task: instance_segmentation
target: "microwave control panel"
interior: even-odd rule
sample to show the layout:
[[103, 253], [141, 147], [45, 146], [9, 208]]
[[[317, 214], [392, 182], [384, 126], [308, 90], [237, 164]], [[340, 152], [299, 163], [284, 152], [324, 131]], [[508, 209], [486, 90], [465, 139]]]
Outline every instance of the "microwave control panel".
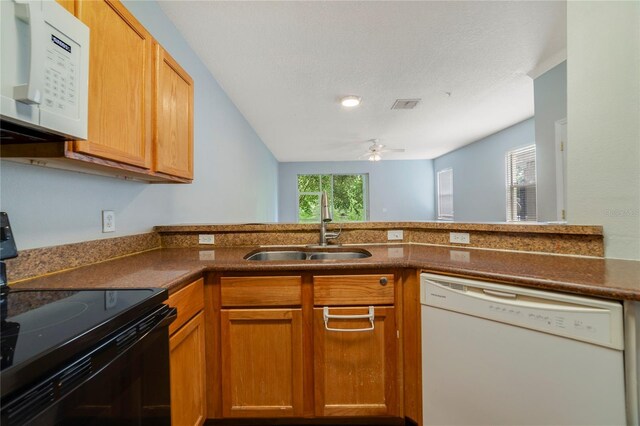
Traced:
[[78, 86], [80, 67], [80, 46], [48, 24], [45, 34], [47, 38], [45, 45], [44, 82], [42, 103], [41, 108], [57, 114], [76, 118], [79, 112], [78, 103]]

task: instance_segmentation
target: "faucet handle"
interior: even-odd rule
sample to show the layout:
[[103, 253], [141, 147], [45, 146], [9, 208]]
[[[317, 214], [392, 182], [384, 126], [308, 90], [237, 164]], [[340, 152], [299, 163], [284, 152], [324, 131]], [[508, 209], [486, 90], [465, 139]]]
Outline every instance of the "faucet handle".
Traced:
[[339, 229], [338, 232], [326, 232], [325, 234], [325, 238], [328, 239], [336, 239], [341, 235], [342, 229], [342, 224]]

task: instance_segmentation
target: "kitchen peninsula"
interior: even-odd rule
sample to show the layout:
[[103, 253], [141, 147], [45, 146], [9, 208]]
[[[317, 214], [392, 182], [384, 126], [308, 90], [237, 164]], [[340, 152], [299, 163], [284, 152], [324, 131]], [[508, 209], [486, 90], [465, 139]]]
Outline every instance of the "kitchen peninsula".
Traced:
[[[640, 262], [602, 258], [602, 232], [600, 227], [552, 225], [454, 224], [453, 223], [388, 223], [344, 224], [341, 239], [344, 248], [328, 248], [333, 251], [357, 248], [371, 253], [370, 258], [331, 260], [250, 261], [244, 258], [259, 247], [265, 251], [299, 249], [317, 239], [317, 225], [275, 224], [159, 226], [152, 234], [80, 243], [86, 257], [106, 252], [120, 256], [111, 260], [92, 258], [92, 264], [57, 273], [43, 269], [44, 276], [20, 280], [13, 288], [46, 288], [51, 289], [168, 287], [171, 299], [195, 307], [180, 324], [199, 331], [207, 375], [198, 418], [225, 419], [244, 417], [329, 418], [335, 416], [396, 422], [403, 418], [419, 423], [421, 418], [420, 387], [420, 300], [419, 273], [424, 272], [623, 301], [628, 307], [640, 300]], [[369, 359], [381, 366], [368, 394], [361, 397], [373, 403], [364, 406], [336, 392], [335, 386], [348, 371], [329, 367], [322, 348], [344, 352], [345, 357], [355, 354], [324, 339], [322, 312], [323, 305], [333, 306], [329, 314], [366, 314], [366, 306], [372, 306], [376, 312], [373, 323], [379, 332], [375, 354]], [[280, 393], [263, 398], [246, 390], [237, 395], [242, 378], [227, 376], [227, 372], [255, 368], [252, 374], [266, 378], [271, 374], [230, 350], [241, 342], [268, 345], [254, 340], [258, 333], [266, 338], [282, 338], [282, 333], [292, 337], [278, 346], [273, 359], [289, 359], [283, 378], [273, 385]], [[79, 250], [76, 244], [49, 249], [37, 249], [41, 269], [48, 262], [64, 269], [59, 256]], [[469, 233], [472, 247], [441, 242], [452, 231]], [[8, 263], [15, 276], [33, 264], [33, 254], [26, 250], [23, 259]], [[384, 242], [390, 229], [403, 230], [403, 241]], [[199, 234], [215, 235], [215, 245], [198, 245]], [[335, 411], [329, 401], [333, 394], [344, 409]], [[367, 320], [359, 320], [348, 327], [367, 327]], [[241, 323], [254, 328], [251, 334], [242, 333]], [[127, 239], [134, 251], [126, 254]], [[397, 339], [392, 339], [389, 330], [397, 330]], [[186, 291], [193, 301], [184, 303]], [[513, 250], [516, 245], [531, 250]]]

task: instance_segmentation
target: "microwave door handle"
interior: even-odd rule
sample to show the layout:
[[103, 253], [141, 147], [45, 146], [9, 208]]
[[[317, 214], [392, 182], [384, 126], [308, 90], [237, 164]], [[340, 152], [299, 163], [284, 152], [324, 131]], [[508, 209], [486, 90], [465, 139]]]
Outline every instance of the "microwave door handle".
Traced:
[[42, 81], [46, 51], [45, 44], [46, 40], [45, 35], [45, 23], [43, 15], [41, 2], [25, 0], [13, 0], [15, 3], [15, 14], [17, 18], [27, 23], [29, 27], [30, 47], [29, 78], [27, 83], [22, 85], [14, 86], [13, 94], [16, 101], [28, 104], [40, 104], [42, 100]]

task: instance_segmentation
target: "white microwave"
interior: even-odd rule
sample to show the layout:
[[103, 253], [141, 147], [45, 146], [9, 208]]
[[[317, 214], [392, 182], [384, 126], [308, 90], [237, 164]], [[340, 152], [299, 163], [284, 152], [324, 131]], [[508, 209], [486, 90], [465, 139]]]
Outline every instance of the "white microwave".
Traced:
[[0, 0], [1, 40], [0, 113], [3, 143], [21, 141], [16, 135], [39, 135], [41, 139], [87, 139], [89, 48], [89, 28], [54, 0]]

